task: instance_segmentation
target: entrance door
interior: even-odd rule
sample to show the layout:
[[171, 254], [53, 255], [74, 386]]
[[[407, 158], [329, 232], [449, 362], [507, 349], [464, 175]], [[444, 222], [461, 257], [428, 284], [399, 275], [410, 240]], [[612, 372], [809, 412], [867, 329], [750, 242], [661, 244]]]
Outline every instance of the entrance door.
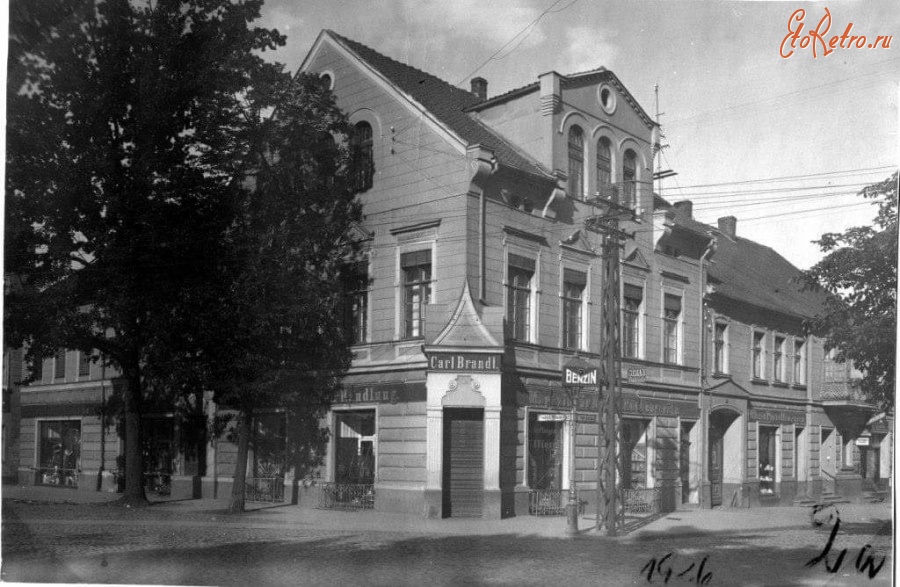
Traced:
[[709, 430], [709, 474], [711, 498], [711, 507], [722, 505], [724, 454], [724, 431], [720, 428], [711, 426]]
[[443, 517], [480, 517], [482, 513], [484, 482], [484, 432], [483, 409], [446, 409], [444, 413], [443, 498]]

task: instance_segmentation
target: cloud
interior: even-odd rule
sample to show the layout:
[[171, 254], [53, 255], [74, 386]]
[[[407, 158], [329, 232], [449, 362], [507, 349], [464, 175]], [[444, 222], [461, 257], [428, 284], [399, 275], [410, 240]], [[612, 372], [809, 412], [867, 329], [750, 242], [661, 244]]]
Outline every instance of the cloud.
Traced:
[[[480, 40], [486, 44], [500, 46], [532, 23], [540, 15], [541, 9], [516, 0], [503, 0], [491, 2], [480, 0], [425, 0], [397, 0], [401, 11], [405, 14], [408, 27], [412, 29], [427, 30], [432, 34], [471, 38]], [[523, 44], [534, 45], [544, 40], [539, 21], [534, 27]]]
[[617, 47], [610, 39], [613, 35], [597, 27], [580, 26], [568, 29], [566, 33], [566, 44], [562, 49], [563, 53], [560, 60], [560, 70], [569, 73], [591, 70], [602, 66], [612, 69], [618, 52]]

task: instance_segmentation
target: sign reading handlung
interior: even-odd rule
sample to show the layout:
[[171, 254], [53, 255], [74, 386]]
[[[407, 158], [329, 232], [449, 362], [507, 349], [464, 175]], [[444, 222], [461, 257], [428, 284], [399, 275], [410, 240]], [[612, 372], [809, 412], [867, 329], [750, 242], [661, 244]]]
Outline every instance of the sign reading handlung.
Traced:
[[499, 372], [501, 367], [501, 355], [497, 354], [479, 353], [459, 353], [437, 352], [428, 355], [428, 363], [430, 371], [471, 372]]
[[598, 368], [577, 357], [563, 365], [562, 382], [564, 386], [596, 386], [598, 382]]

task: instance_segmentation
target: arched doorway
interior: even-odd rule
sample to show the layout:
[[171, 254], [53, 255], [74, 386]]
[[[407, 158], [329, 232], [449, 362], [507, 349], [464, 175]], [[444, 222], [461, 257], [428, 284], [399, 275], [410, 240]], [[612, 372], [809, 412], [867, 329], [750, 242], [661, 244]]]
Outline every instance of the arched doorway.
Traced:
[[712, 508], [723, 504], [726, 487], [741, 483], [741, 466], [743, 462], [741, 456], [740, 413], [728, 407], [721, 407], [710, 412], [709, 419], [708, 465], [710, 489], [710, 504]]

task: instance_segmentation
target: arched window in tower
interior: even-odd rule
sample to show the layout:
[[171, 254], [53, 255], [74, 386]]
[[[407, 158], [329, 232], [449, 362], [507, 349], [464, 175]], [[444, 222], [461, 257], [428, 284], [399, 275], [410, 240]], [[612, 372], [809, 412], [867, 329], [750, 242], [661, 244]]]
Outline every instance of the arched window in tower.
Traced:
[[373, 141], [373, 131], [369, 122], [358, 122], [354, 127], [350, 142], [351, 152], [351, 160], [352, 186], [355, 191], [362, 192], [372, 188], [374, 172]]
[[611, 145], [608, 137], [602, 137], [598, 140], [597, 147], [596, 165], [597, 173], [597, 187], [600, 197], [608, 197], [611, 184]]
[[584, 196], [584, 140], [582, 128], [573, 125], [569, 130], [568, 137], [568, 175], [569, 195], [582, 200]]
[[637, 188], [636, 190], [637, 180], [636, 174], [637, 166], [637, 157], [634, 151], [629, 149], [624, 153], [622, 184], [622, 189], [623, 195], [622, 204], [633, 209], [637, 204], [636, 200]]

